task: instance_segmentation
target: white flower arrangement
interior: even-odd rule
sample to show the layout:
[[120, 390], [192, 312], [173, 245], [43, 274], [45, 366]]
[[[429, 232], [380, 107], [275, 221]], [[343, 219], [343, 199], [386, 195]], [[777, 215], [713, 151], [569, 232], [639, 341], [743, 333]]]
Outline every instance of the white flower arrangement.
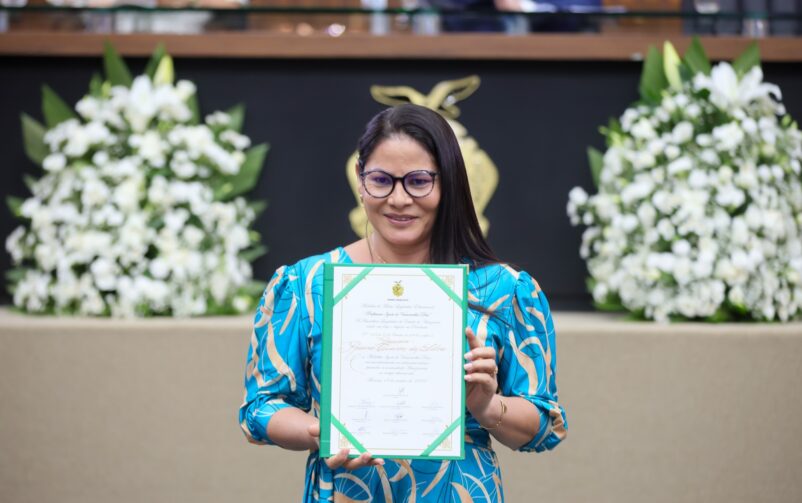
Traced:
[[265, 144], [250, 148], [250, 139], [240, 133], [245, 110], [241, 106], [198, 119], [195, 84], [185, 80], [174, 82], [172, 59], [159, 47], [144, 74], [132, 79], [127, 67], [110, 45], [106, 47], [104, 61], [108, 81], [94, 77], [88, 94], [75, 105], [77, 114], [46, 86], [42, 103], [47, 128], [23, 113], [22, 119], [26, 153], [45, 170], [40, 179], [25, 179], [33, 195], [27, 199], [9, 198], [11, 210], [24, 221], [5, 241], [15, 267], [9, 274], [14, 305], [25, 312], [125, 317], [157, 315], [187, 316], [244, 312], [252, 308], [263, 287], [251, 281], [252, 271], [249, 262], [264, 252], [258, 233], [248, 229], [265, 203], [249, 203], [241, 196], [255, 185], [268, 148]]
[[579, 254], [587, 261], [590, 291], [599, 309], [626, 309], [637, 317], [662, 321], [690, 319], [713, 321], [758, 320], [791, 320], [802, 314], [802, 134], [782, 106], [780, 88], [764, 82], [756, 46], [752, 47], [732, 64], [722, 62], [712, 68], [697, 39], [682, 60], [668, 42], [662, 55], [652, 48], [644, 66], [640, 101], [602, 130], [609, 146], [604, 154], [590, 148], [589, 157], [598, 193], [590, 196], [579, 186], [570, 191], [567, 211], [573, 225], [586, 225]]

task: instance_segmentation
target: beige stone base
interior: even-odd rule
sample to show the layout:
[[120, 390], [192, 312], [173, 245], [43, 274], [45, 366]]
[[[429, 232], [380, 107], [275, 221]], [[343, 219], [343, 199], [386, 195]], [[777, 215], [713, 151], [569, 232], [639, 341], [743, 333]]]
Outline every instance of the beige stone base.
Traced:
[[[121, 321], [24, 317], [0, 310], [0, 502], [147, 502], [298, 501], [302, 489], [305, 454], [246, 444], [235, 415], [242, 397], [242, 375], [250, 328], [249, 318]], [[625, 322], [599, 314], [556, 313], [560, 399], [568, 412], [569, 438], [553, 452], [541, 455], [512, 453], [499, 446], [506, 495], [509, 502], [802, 502], [802, 325], [657, 325]]]

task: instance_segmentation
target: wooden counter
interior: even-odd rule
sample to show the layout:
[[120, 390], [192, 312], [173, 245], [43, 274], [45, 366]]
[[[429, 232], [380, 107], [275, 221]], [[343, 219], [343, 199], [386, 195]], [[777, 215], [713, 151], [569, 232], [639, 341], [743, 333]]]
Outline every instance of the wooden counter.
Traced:
[[[223, 501], [298, 501], [302, 491], [306, 453], [249, 445], [239, 429], [236, 411], [242, 400], [242, 379], [252, 320], [249, 316], [227, 318], [123, 320], [21, 316], [0, 307], [0, 501], [82, 503], [160, 501], [218, 502]], [[560, 400], [567, 410], [569, 437], [552, 452], [540, 455], [514, 453], [496, 443], [503, 476], [506, 502], [546, 500], [567, 503], [686, 503], [802, 502], [802, 452], [796, 444], [802, 436], [799, 384], [802, 377], [802, 324], [658, 324], [625, 322], [618, 316], [595, 313], [555, 312]]]
[[[111, 40], [122, 54], [128, 56], [145, 56], [150, 54], [158, 42], [165, 42], [168, 52], [177, 57], [221, 58], [398, 59], [462, 60], [507, 60], [626, 61], [642, 59], [650, 45], [661, 46], [667, 38], [681, 51], [689, 44], [691, 37], [661, 34], [639, 35], [537, 34], [522, 36], [491, 34], [456, 34], [429, 36], [392, 35], [388, 36], [348, 35], [337, 37], [318, 35], [305, 36], [252, 32], [226, 32], [191, 35], [139, 34], [126, 35], [44, 32], [0, 33], [0, 56], [97, 56], [101, 54], [104, 40]], [[758, 40], [763, 62], [802, 62], [802, 37], [775, 37]], [[743, 37], [721, 36], [703, 38], [702, 42], [712, 59], [733, 59], [741, 53], [753, 39]]]

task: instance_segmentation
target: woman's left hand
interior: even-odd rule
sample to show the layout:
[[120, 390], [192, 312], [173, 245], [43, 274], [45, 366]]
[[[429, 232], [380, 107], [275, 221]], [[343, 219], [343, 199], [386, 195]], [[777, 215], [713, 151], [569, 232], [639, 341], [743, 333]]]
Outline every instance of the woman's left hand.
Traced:
[[497, 375], [498, 369], [496, 362], [496, 352], [493, 347], [481, 346], [472, 329], [467, 327], [465, 331], [470, 350], [464, 357], [468, 361], [465, 365], [466, 395], [466, 405], [472, 416], [482, 423], [482, 419], [486, 416], [490, 405], [498, 387]]

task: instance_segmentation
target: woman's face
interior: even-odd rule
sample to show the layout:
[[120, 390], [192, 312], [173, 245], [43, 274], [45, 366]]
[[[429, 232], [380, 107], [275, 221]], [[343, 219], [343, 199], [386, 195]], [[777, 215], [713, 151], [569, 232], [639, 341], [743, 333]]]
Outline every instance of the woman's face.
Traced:
[[[434, 179], [434, 186], [428, 195], [421, 197], [410, 197], [399, 179], [389, 196], [382, 198], [372, 197], [361, 184], [360, 189], [368, 219], [379, 239], [389, 246], [404, 248], [428, 246], [431, 236], [441, 196], [439, 175]], [[430, 154], [416, 141], [405, 135], [394, 135], [380, 142], [365, 163], [364, 172], [380, 170], [394, 177], [402, 177], [410, 172], [422, 170], [439, 173], [439, 169]]]

